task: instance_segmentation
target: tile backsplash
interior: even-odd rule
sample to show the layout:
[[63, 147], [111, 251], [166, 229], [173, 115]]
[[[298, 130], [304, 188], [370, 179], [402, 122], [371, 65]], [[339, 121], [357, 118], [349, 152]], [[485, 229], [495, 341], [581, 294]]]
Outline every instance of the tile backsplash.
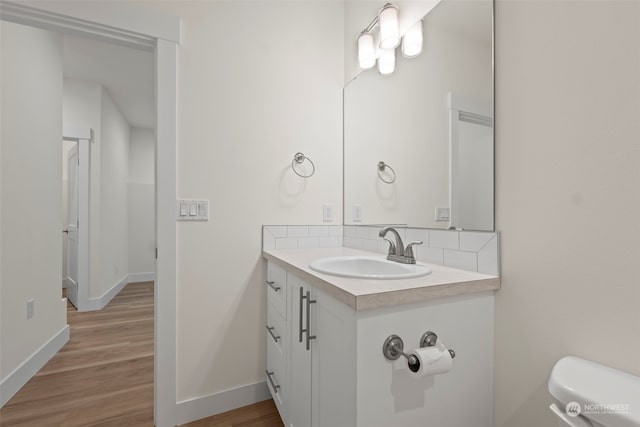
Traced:
[[[423, 241], [422, 245], [414, 247], [416, 259], [423, 262], [448, 266], [461, 269], [494, 275], [499, 275], [499, 236], [497, 232], [441, 230], [394, 226], [399, 233], [405, 245], [417, 241]], [[264, 225], [263, 230], [263, 249], [286, 249], [346, 247], [365, 250], [382, 254], [387, 254], [389, 244], [378, 235], [383, 226], [325, 225], [292, 226], [278, 225]], [[386, 236], [392, 238], [391, 234]]]

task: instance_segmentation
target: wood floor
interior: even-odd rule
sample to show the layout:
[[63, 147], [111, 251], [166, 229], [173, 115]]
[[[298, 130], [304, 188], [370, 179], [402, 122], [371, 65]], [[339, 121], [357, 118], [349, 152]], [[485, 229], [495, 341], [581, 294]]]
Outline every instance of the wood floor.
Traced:
[[[71, 339], [0, 411], [0, 426], [48, 427], [59, 426], [69, 426], [88, 427], [92, 426], [117, 427], [132, 426], [153, 427], [153, 355], [154, 313], [153, 282], [128, 284], [102, 311], [79, 313], [69, 303], [67, 310], [68, 322], [71, 329]], [[282, 427], [281, 421], [272, 400], [259, 403], [188, 424], [192, 427]]]

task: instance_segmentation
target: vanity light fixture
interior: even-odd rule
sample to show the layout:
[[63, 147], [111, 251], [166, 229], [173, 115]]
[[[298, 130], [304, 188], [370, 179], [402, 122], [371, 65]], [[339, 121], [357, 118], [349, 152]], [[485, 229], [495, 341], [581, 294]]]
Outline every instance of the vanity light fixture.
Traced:
[[380, 36], [379, 41], [380, 39], [379, 47], [382, 49], [394, 49], [399, 46], [400, 42], [398, 11], [398, 7], [392, 4], [388, 3], [379, 11], [378, 16]]
[[420, 20], [413, 25], [412, 25], [402, 38], [402, 45], [401, 47], [402, 55], [407, 58], [413, 58], [419, 55], [422, 51], [423, 47], [423, 43], [422, 20]]
[[423, 42], [422, 29], [422, 19], [414, 24], [402, 38], [400, 37], [399, 24], [399, 7], [388, 2], [382, 8], [377, 15], [371, 22], [359, 35], [357, 39], [358, 61], [360, 68], [364, 70], [372, 68], [375, 64], [377, 59], [379, 74], [384, 75], [391, 75], [395, 70], [395, 49], [402, 43], [401, 51], [404, 57], [411, 58], [418, 56], [422, 51]]
[[374, 40], [375, 40], [374, 34], [370, 31], [363, 31], [359, 36], [357, 40], [358, 48], [358, 57], [359, 65], [361, 69], [370, 69], [375, 65], [376, 61], [376, 49]]
[[395, 49], [381, 49], [380, 54], [378, 60], [378, 70], [381, 75], [389, 75], [393, 73], [395, 69], [395, 57], [396, 53]]

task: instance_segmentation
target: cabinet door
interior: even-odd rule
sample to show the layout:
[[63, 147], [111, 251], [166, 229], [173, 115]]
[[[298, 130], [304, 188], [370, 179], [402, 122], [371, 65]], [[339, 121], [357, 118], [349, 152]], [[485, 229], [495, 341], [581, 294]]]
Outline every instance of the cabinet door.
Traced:
[[[284, 423], [289, 427], [311, 427], [311, 350], [307, 348], [307, 338], [304, 331], [307, 327], [307, 291], [312, 298], [313, 288], [291, 273], [287, 273], [287, 282], [289, 291], [290, 315], [288, 323], [290, 327], [289, 346], [290, 351], [289, 364], [289, 390], [287, 406], [287, 419]], [[309, 344], [314, 344], [312, 340]], [[311, 307], [312, 312], [314, 307]]]
[[[356, 330], [355, 312], [349, 307], [324, 293], [316, 289], [315, 294], [316, 303], [312, 307], [312, 317], [311, 332], [318, 337], [312, 345], [312, 427], [356, 426], [356, 383], [357, 379]], [[371, 357], [378, 356], [372, 353]]]

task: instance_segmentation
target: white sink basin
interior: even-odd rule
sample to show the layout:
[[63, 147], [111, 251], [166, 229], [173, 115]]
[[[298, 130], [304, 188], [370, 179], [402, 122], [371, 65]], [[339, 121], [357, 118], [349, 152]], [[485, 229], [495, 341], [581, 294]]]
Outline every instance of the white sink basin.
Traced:
[[310, 269], [318, 272], [336, 276], [354, 278], [387, 280], [388, 279], [405, 279], [423, 276], [431, 273], [432, 269], [423, 264], [404, 264], [388, 260], [383, 257], [365, 256], [340, 256], [338, 257], [330, 257], [317, 259], [310, 263]]

